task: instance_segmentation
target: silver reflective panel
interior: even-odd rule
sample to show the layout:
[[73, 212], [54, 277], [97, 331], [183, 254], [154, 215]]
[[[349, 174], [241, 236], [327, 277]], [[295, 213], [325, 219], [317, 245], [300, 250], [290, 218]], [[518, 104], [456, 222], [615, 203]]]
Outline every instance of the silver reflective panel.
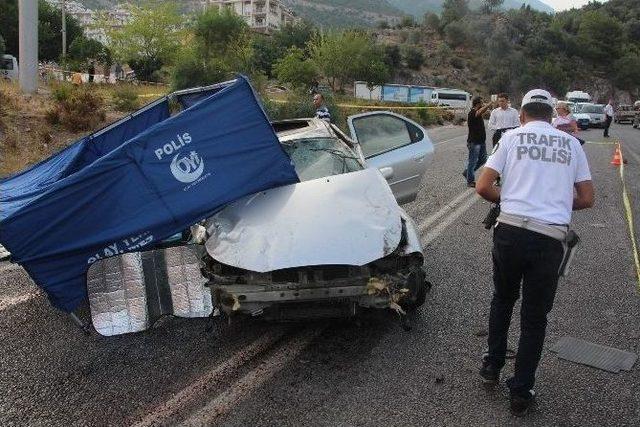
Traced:
[[162, 315], [173, 315], [181, 317], [208, 317], [213, 309], [211, 294], [205, 286], [206, 280], [201, 274], [199, 258], [204, 249], [196, 244], [121, 255], [96, 262], [89, 269], [87, 281], [90, 309], [94, 328], [102, 335], [109, 336], [146, 330]]

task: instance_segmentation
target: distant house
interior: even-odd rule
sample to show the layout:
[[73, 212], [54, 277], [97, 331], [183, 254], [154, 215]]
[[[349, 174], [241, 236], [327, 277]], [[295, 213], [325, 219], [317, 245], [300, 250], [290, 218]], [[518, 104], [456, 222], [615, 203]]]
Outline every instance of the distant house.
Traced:
[[295, 22], [296, 18], [292, 11], [285, 7], [281, 1], [277, 0], [206, 0], [206, 4], [210, 6], [215, 6], [220, 9], [227, 8], [233, 11], [244, 19], [251, 28], [255, 31], [268, 34], [279, 29], [284, 25]]

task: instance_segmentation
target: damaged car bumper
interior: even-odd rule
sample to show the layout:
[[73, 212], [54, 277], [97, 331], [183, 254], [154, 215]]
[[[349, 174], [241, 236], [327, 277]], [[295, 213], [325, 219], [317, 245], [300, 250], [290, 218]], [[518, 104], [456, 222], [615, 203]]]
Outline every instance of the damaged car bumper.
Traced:
[[[355, 315], [363, 308], [394, 309], [402, 312], [411, 305], [413, 295], [417, 294], [425, 282], [421, 256], [415, 255], [401, 260], [384, 260], [389, 263], [404, 262], [405, 266], [399, 270], [377, 265], [359, 267], [355, 266], [324, 266], [309, 268], [300, 268], [270, 273], [261, 273], [247, 272], [243, 274], [231, 276], [213, 275], [210, 285], [214, 301], [228, 314], [242, 314], [280, 320], [297, 319], [311, 317], [339, 317]], [[226, 268], [218, 264], [219, 269]]]

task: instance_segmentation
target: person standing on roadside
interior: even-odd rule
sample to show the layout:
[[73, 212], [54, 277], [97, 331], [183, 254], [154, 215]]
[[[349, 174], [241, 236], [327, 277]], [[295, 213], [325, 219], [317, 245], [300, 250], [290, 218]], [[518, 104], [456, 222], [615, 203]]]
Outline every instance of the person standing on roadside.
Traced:
[[611, 123], [612, 122], [614, 118], [614, 114], [613, 101], [614, 100], [610, 99], [604, 109], [604, 112], [606, 116], [606, 119], [603, 136], [608, 138], [609, 136], [609, 130]]
[[574, 119], [566, 102], [558, 102], [556, 106], [557, 117], [553, 119], [552, 126], [575, 137], [579, 141], [582, 146], [586, 142], [577, 136], [578, 132], [579, 132], [576, 120]]
[[[536, 89], [527, 93], [523, 99], [520, 116], [523, 126], [505, 133], [489, 158], [477, 183], [476, 192], [489, 202], [500, 203], [501, 210], [494, 230], [492, 255], [494, 287], [489, 319], [488, 351], [483, 357], [479, 374], [485, 384], [497, 384], [505, 361], [509, 328], [514, 305], [522, 293], [520, 335], [513, 376], [506, 381], [510, 391], [510, 404], [513, 415], [525, 416], [534, 399], [535, 374], [539, 363], [546, 333], [547, 315], [553, 307], [561, 266], [566, 255], [565, 248], [571, 238], [569, 227], [572, 211], [592, 207], [594, 199], [594, 190], [586, 157], [581, 145], [575, 138], [552, 127], [553, 100], [548, 91]], [[503, 179], [502, 188], [492, 185], [499, 174]]]
[[331, 123], [331, 115], [327, 107], [326, 107], [324, 98], [321, 93], [316, 93], [313, 97], [313, 104], [316, 109], [315, 116], [320, 119]]
[[[489, 128], [494, 131], [492, 138], [492, 145], [494, 149], [498, 144], [504, 132], [516, 128], [520, 126], [520, 121], [518, 111], [511, 107], [509, 101], [509, 96], [505, 93], [499, 93], [497, 97], [498, 108], [492, 110], [489, 121]], [[496, 182], [500, 185], [500, 178], [498, 175]]]
[[509, 105], [509, 96], [505, 93], [500, 93], [497, 97], [498, 108], [492, 110], [489, 121], [489, 129], [494, 131], [492, 139], [493, 146], [495, 147], [500, 139], [503, 133], [508, 130], [516, 128], [520, 126], [520, 120], [518, 111]]
[[484, 105], [482, 97], [478, 96], [473, 99], [472, 106], [467, 118], [468, 130], [467, 146], [468, 148], [468, 163], [463, 175], [466, 178], [468, 187], [475, 187], [475, 171], [485, 163], [487, 155], [486, 150], [486, 133], [483, 115], [492, 105], [490, 102]]
[[88, 82], [93, 84], [95, 72], [95, 65], [93, 61], [91, 61], [88, 68]]

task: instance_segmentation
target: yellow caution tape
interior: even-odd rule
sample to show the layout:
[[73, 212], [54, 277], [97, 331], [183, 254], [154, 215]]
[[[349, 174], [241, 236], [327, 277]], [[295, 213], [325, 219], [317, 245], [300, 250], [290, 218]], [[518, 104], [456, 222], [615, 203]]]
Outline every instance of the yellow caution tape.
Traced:
[[638, 246], [636, 241], [633, 214], [630, 199], [627, 192], [624, 171], [624, 159], [621, 148], [621, 144], [617, 140], [617, 145], [620, 152], [620, 176], [622, 183], [622, 192], [623, 202], [627, 219], [632, 246], [633, 255], [636, 271], [638, 283], [638, 290], [640, 293], [640, 257], [638, 253]]

